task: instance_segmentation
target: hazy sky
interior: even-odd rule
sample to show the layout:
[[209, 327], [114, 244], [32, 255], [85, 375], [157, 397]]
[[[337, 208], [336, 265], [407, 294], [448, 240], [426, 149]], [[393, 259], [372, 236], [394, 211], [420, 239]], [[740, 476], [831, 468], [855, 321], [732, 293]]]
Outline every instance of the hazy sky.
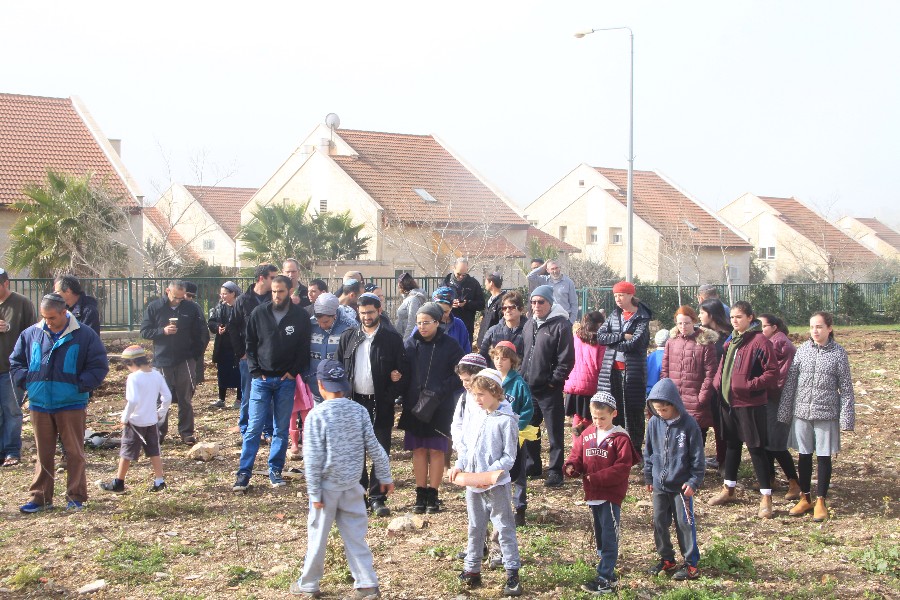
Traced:
[[635, 169], [658, 169], [709, 206], [719, 208], [745, 192], [796, 197], [836, 215], [875, 216], [900, 227], [900, 47], [898, 2], [721, 2], [483, 1], [431, 2], [49, 2], [5, 3], [0, 13], [0, 92], [64, 97], [80, 95], [108, 137], [123, 139], [123, 158], [151, 202], [171, 182], [259, 187], [329, 111], [338, 113], [345, 128], [437, 135], [521, 206], [528, 204], [578, 164], [626, 168], [628, 133], [628, 34], [617, 30], [575, 39], [578, 29], [628, 25], [635, 32]]

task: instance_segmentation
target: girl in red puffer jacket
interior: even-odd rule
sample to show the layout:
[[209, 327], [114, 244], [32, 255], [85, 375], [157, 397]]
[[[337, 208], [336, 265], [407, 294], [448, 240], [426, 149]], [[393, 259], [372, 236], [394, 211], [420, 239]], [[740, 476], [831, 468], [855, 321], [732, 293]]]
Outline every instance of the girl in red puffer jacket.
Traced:
[[597, 343], [597, 332], [604, 321], [604, 317], [600, 312], [595, 311], [584, 314], [580, 324], [574, 327], [575, 364], [564, 386], [565, 400], [565, 414], [572, 417], [573, 435], [580, 435], [583, 430], [591, 424], [590, 400], [598, 389], [598, 377], [606, 347]]

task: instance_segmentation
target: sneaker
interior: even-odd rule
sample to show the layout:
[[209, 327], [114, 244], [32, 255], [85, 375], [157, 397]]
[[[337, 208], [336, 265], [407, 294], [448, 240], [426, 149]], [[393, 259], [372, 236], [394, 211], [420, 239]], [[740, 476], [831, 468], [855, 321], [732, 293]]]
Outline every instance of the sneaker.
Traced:
[[526, 525], [526, 507], [516, 508], [515, 517], [515, 527], [521, 527]]
[[282, 476], [281, 472], [275, 471], [274, 470], [269, 472], [270, 483], [273, 488], [278, 487], [283, 487], [287, 485], [287, 483]]
[[618, 583], [617, 581], [608, 581], [605, 579], [598, 577], [597, 579], [586, 584], [582, 584], [581, 589], [594, 595], [603, 595], [614, 594], [616, 591]]
[[223, 409], [225, 408], [225, 404], [224, 400], [218, 400], [210, 405], [210, 408], [216, 408]]
[[52, 510], [53, 506], [52, 503], [46, 504], [40, 504], [34, 501], [31, 501], [19, 507], [20, 512], [28, 514], [31, 514], [47, 510]]
[[158, 484], [152, 482], [148, 490], [150, 492], [155, 493], [163, 491], [167, 486], [164, 481]]
[[660, 559], [659, 562], [650, 567], [647, 571], [648, 574], [652, 576], [657, 576], [663, 573], [670, 575], [677, 569], [677, 565], [675, 562], [663, 559]]
[[123, 480], [115, 479], [109, 482], [105, 482], [101, 481], [97, 483], [98, 487], [102, 490], [108, 492], [118, 494], [122, 494], [126, 492]]
[[269, 434], [265, 434], [265, 433], [261, 435], [261, 443], [264, 445], [270, 445], [272, 441], [272, 436]]
[[563, 479], [561, 473], [554, 471], [550, 471], [547, 476], [544, 483], [545, 486], [555, 488], [563, 486]]
[[673, 580], [678, 581], [693, 580], [699, 578], [700, 575], [697, 567], [684, 564], [672, 577]]
[[193, 445], [197, 443], [197, 438], [193, 435], [186, 435], [181, 437], [181, 439], [184, 444]]
[[238, 473], [234, 484], [232, 488], [233, 491], [243, 491], [247, 490], [250, 486], [250, 481], [251, 477], [249, 473]]
[[717, 470], [719, 467], [719, 463], [716, 457], [706, 457], [706, 468], [710, 470]]
[[491, 553], [488, 564], [489, 569], [499, 569], [503, 567], [503, 558], [501, 553]]
[[464, 570], [459, 574], [458, 579], [461, 584], [471, 588], [477, 587], [481, 586], [482, 582], [481, 573], [479, 572], [469, 572]]
[[378, 587], [371, 587], [369, 588], [358, 588], [354, 589], [353, 593], [348, 596], [345, 596], [343, 600], [375, 600], [381, 597], [380, 592]]
[[503, 596], [520, 596], [522, 592], [520, 581], [517, 568], [516, 570], [507, 571], [507, 578], [503, 590]]
[[72, 500], [67, 501], [66, 511], [81, 511], [84, 507], [83, 502]]
[[291, 585], [288, 592], [292, 595], [304, 597], [309, 598], [318, 598], [322, 597], [322, 593], [320, 591], [316, 591], [312, 592], [303, 590], [300, 587], [299, 581], [294, 580]]
[[385, 505], [383, 501], [379, 500], [371, 500], [371, 506], [372, 514], [378, 517], [385, 517], [389, 516], [391, 512], [389, 508]]

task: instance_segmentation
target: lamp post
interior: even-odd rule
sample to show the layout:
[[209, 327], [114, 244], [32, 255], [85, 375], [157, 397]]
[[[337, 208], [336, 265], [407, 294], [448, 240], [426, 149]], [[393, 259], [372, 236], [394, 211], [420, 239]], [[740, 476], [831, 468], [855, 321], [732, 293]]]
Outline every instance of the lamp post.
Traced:
[[630, 282], [633, 277], [633, 251], [634, 247], [633, 238], [633, 164], [634, 160], [633, 145], [633, 133], [634, 111], [633, 107], [634, 77], [634, 34], [630, 27], [624, 26], [620, 27], [598, 28], [575, 33], [575, 38], [582, 38], [592, 33], [604, 31], [625, 30], [629, 32], [631, 45], [630, 64], [629, 119], [629, 139], [627, 185], [627, 201], [626, 205], [627, 213], [626, 236], [626, 258], [625, 279]]

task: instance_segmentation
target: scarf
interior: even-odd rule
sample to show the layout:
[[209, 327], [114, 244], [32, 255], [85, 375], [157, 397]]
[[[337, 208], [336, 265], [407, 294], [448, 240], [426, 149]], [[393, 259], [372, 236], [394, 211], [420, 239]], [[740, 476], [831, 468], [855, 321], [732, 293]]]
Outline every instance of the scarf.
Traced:
[[748, 337], [747, 334], [751, 332], [761, 332], [761, 321], [755, 320], [751, 322], [750, 327], [741, 334], [736, 331], [732, 331], [731, 340], [727, 349], [724, 357], [722, 379], [722, 396], [725, 403], [730, 405], [729, 398], [731, 387], [731, 381], [733, 368], [736, 355], [738, 349]]

